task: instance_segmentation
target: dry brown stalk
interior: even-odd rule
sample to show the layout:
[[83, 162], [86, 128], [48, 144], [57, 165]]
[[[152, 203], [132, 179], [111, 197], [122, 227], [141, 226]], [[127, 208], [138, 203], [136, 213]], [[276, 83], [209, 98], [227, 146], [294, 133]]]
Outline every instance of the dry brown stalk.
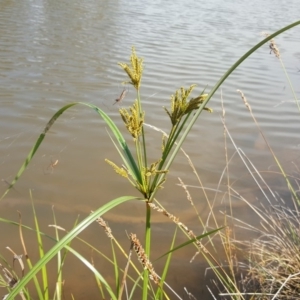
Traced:
[[251, 113], [252, 111], [251, 106], [249, 104], [244, 94], [241, 90], [237, 90], [237, 92], [239, 92], [241, 96], [242, 100], [243, 100], [246, 107]]
[[156, 272], [155, 272], [151, 262], [149, 260], [142, 246], [136, 236], [136, 234], [131, 233], [129, 236], [134, 248], [134, 249], [136, 252], [139, 260], [142, 264], [144, 268], [148, 270], [150, 274], [149, 277], [152, 280], [157, 284], [159, 285], [159, 277]]
[[[288, 177], [281, 165], [274, 152], [266, 138], [255, 117], [252, 111], [251, 107], [248, 102], [245, 96], [242, 91], [238, 90], [236, 91], [240, 93], [240, 94], [254, 121], [258, 129], [266, 144], [276, 163], [281, 172], [281, 173], [285, 179], [289, 189], [292, 192], [294, 204], [295, 208], [300, 202], [298, 196], [290, 182]], [[298, 203], [295, 202], [296, 199]]]
[[120, 288], [118, 300], [121, 300], [122, 298], [123, 291], [126, 283], [126, 279], [128, 272], [129, 266], [131, 259], [132, 253], [132, 249], [134, 245], [132, 241], [131, 242], [130, 248], [127, 261], [124, 271], [122, 280]]
[[19, 218], [19, 230], [20, 238], [24, 253], [25, 258], [28, 259], [29, 259], [29, 258], [25, 244], [25, 242], [23, 237], [22, 228], [22, 217], [20, 212], [18, 210]]
[[66, 228], [65, 230], [63, 227], [53, 224], [49, 224], [48, 227], [51, 227], [56, 229], [59, 230], [66, 232]]
[[6, 249], [8, 249], [13, 255], [13, 268], [14, 266], [14, 262], [17, 260], [19, 263], [21, 268], [22, 274], [22, 278], [24, 275], [24, 271], [25, 269], [24, 264], [22, 260], [23, 256], [21, 253], [21, 255], [17, 255], [11, 248], [7, 246]]
[[179, 182], [180, 180], [180, 185], [184, 190], [185, 191], [187, 196], [187, 200], [189, 201], [192, 206], [194, 206], [194, 204], [190, 193], [183, 181], [182, 182], [181, 178], [178, 177]]

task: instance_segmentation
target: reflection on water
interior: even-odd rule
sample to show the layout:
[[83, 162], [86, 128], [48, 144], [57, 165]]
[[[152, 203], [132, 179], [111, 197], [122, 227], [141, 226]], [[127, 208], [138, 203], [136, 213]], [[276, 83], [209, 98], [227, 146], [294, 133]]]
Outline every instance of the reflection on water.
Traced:
[[[168, 131], [169, 121], [162, 108], [176, 88], [196, 83], [200, 92], [205, 88], [209, 90], [227, 68], [259, 40], [261, 31], [273, 32], [297, 17], [298, 0], [289, 1], [288, 5], [280, 1], [225, 1], [215, 0], [208, 3], [193, 0], [185, 1], [92, 1], [2, 0], [0, 4], [0, 106], [0, 172], [2, 193], [15, 175], [33, 144], [52, 115], [63, 105], [75, 101], [92, 102], [107, 112], [122, 127], [114, 101], [122, 91], [121, 81], [127, 80], [116, 63], [128, 59], [132, 45], [136, 45], [137, 53], [146, 59], [142, 91], [147, 122]], [[271, 171], [278, 171], [236, 89], [243, 90], [267, 138], [289, 173], [296, 172], [299, 154], [299, 114], [279, 62], [265, 46], [254, 54], [233, 74], [216, 94], [209, 106], [215, 110], [213, 114], [203, 113], [184, 146], [200, 175], [210, 201], [216, 198], [215, 211], [227, 209], [225, 179], [218, 183], [225, 165], [223, 127], [220, 120], [221, 108], [221, 91], [226, 111], [226, 124], [236, 143], [280, 192], [284, 194], [285, 186]], [[32, 189], [39, 214], [43, 215], [44, 227], [51, 222], [51, 205], [55, 205], [61, 225], [70, 229], [78, 213], [84, 216], [107, 201], [121, 195], [137, 194], [103, 162], [105, 158], [115, 159], [116, 153], [103, 123], [96, 114], [85, 107], [76, 106], [62, 115], [51, 129], [32, 162], [18, 183], [1, 205], [1, 215], [15, 220], [17, 208], [31, 223], [28, 190]], [[191, 186], [200, 186], [184, 155], [180, 154], [176, 160], [165, 188], [158, 195], [167, 209], [177, 215], [197, 232], [201, 232], [182, 188], [178, 186], [178, 177]], [[127, 238], [123, 228], [143, 235], [144, 207], [143, 203], [131, 203], [108, 214], [107, 219], [115, 226], [115, 230], [126, 246]], [[286, 67], [298, 96], [300, 72], [299, 29], [295, 28], [276, 39]], [[202, 280], [204, 263], [200, 259], [191, 267], [188, 261], [193, 254], [185, 253], [178, 256], [183, 272], [191, 276], [170, 275], [170, 284], [186, 286], [197, 295], [206, 294]], [[252, 203], [261, 198], [261, 194], [238, 157], [234, 154], [230, 166], [232, 185]], [[173, 234], [173, 227], [161, 216], [155, 215], [154, 237], [159, 241], [153, 253], [158, 255], [168, 249], [169, 242], [161, 242]], [[147, 128], [149, 147], [149, 160], [155, 161], [160, 153], [161, 135]], [[191, 188], [190, 191], [198, 210], [204, 218], [210, 213], [202, 189]], [[235, 211], [247, 221], [254, 219], [246, 205], [239, 200], [233, 201]], [[94, 293], [95, 284], [82, 279], [82, 284], [75, 282], [80, 293], [76, 299], [88, 297], [82, 286], [92, 286], [87, 292]], [[85, 235], [92, 240], [100, 232], [96, 225]], [[136, 95], [131, 87], [122, 105], [127, 105]], [[8, 241], [12, 233], [1, 230], [1, 241]], [[228, 143], [229, 158], [234, 153], [233, 146]], [[76, 290], [69, 281], [67, 285], [70, 290]], [[18, 240], [13, 240], [14, 246], [19, 247]]]

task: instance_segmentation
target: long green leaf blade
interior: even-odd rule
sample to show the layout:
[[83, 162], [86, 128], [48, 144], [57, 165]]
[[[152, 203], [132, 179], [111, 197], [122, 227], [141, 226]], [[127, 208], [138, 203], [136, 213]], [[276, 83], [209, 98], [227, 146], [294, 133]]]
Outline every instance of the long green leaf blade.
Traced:
[[43, 131], [38, 138], [35, 144], [27, 156], [23, 164], [15, 177], [5, 192], [2, 196], [0, 200], [4, 198], [10, 190], [15, 184], [23, 173], [35, 154], [45, 137], [47, 133], [52, 126], [58, 118], [61, 115], [68, 109], [76, 105], [80, 104], [91, 108], [99, 114], [109, 127], [113, 133], [119, 144], [124, 153], [125, 158], [127, 159], [128, 163], [131, 167], [131, 169], [137, 179], [141, 182], [141, 178], [140, 173], [134, 159], [126, 142], [123, 136], [116, 125], [106, 113], [96, 106], [92, 104], [88, 103], [80, 102], [75, 102], [67, 105], [58, 110], [49, 121], [45, 127]]
[[64, 247], [80, 233], [89, 225], [93, 222], [100, 216], [107, 212], [113, 208], [121, 204], [130, 200], [137, 199], [136, 197], [130, 196], [125, 196], [112, 200], [101, 207], [87, 217], [79, 224], [67, 234], [59, 241], [47, 252], [43, 258], [39, 260], [27, 274], [10, 293], [7, 299], [8, 300], [14, 299], [26, 284], [40, 271], [42, 267], [52, 259], [57, 253], [59, 251]]
[[[35, 209], [33, 199], [32, 192], [30, 189], [30, 196], [32, 207], [34, 220], [36, 231], [38, 245], [39, 255], [41, 259], [44, 255], [44, 250], [43, 243], [41, 235], [41, 230], [40, 232], [39, 224]], [[43, 291], [43, 300], [48, 300], [49, 298], [48, 280], [47, 273], [46, 265], [42, 267], [42, 271]]]
[[216, 229], [201, 235], [197, 236], [197, 237], [186, 242], [181, 244], [174, 248], [173, 248], [169, 251], [165, 253], [161, 256], [154, 261], [158, 260], [163, 257], [169, 254], [186, 246], [192, 243], [193, 243], [198, 240], [215, 233], [220, 230], [224, 228], [225, 227], [221, 227], [221, 228]]
[[[214, 86], [203, 103], [201, 105], [187, 125], [183, 134], [177, 144], [174, 150], [171, 154], [164, 168], [168, 170], [170, 167], [182, 145], [191, 129], [201, 113], [209, 101], [221, 85], [231, 74], [235, 69], [253, 53], [259, 48], [267, 42], [278, 35], [296, 26], [300, 25], [300, 20], [299, 20], [281, 29], [270, 35], [257, 44], [248, 51], [230, 67]], [[154, 198], [157, 188], [157, 186], [151, 195], [150, 200]], [[165, 176], [165, 174], [162, 174], [159, 181], [161, 181]]]
[[270, 35], [257, 44], [248, 51], [230, 67], [215, 85], [208, 95], [206, 99], [199, 108], [187, 126], [183, 134], [169, 160], [165, 168], [168, 169], [170, 166], [176, 155], [194, 124], [198, 118], [202, 111], [214, 94], [225, 80], [226, 80], [237, 67], [252, 54], [267, 42], [278, 35], [300, 24], [300, 20], [293, 23], [281, 29]]

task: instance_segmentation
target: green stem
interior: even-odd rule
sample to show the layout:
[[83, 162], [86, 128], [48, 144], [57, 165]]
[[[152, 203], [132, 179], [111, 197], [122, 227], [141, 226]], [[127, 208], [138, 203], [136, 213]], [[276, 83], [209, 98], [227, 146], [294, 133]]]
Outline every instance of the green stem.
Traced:
[[288, 74], [281, 58], [280, 56], [279, 58], [280, 62], [283, 69], [288, 82], [292, 92], [294, 98], [298, 108], [298, 109], [300, 113], [300, 106], [299, 102], [297, 98], [297, 96], [294, 89]]
[[[158, 167], [158, 170], [162, 170], [164, 164], [168, 156], [177, 140], [179, 135], [187, 121], [191, 113], [189, 113], [181, 124], [179, 128], [178, 127], [176, 123], [176, 125], [172, 127], [170, 134], [168, 138], [168, 141], [163, 153], [162, 157], [162, 161], [160, 163]], [[152, 183], [151, 189], [151, 193], [149, 199], [151, 201], [152, 201], [154, 197], [157, 190], [157, 182], [162, 180], [165, 175], [160, 174], [156, 174]]]
[[[142, 128], [142, 138], [144, 159], [144, 166], [147, 166], [147, 160], [146, 145], [144, 129], [144, 125]], [[140, 96], [140, 92], [138, 89], [137, 93], [138, 101], [139, 108], [140, 118], [142, 117], [142, 109]]]
[[[136, 140], [136, 149], [138, 162], [139, 170], [139, 174], [140, 172], [142, 179], [141, 177], [143, 187], [143, 191], [147, 192], [146, 191], [150, 188], [148, 186], [147, 188], [147, 183], [143, 175], [143, 169], [147, 167], [147, 163], [146, 146], [145, 136], [144, 131], [144, 127], [142, 127], [142, 130], [141, 137], [139, 136]], [[137, 89], [137, 93], [138, 111], [138, 116], [140, 122], [143, 117], [142, 108], [139, 89]]]
[[[164, 156], [163, 162], [164, 164], [165, 160], [169, 154], [171, 150], [176, 142], [180, 133], [181, 132], [182, 132], [185, 125], [188, 119], [191, 114], [191, 112], [187, 114], [183, 122], [181, 122], [180, 128], [176, 127], [176, 130], [173, 135], [175, 135], [170, 138], [170, 145], [168, 149], [167, 148], [167, 152]], [[163, 166], [162, 164], [161, 169]]]
[[[150, 260], [151, 239], [151, 209], [147, 202], [146, 203], [146, 219], [145, 238], [145, 252], [149, 260]], [[148, 270], [144, 270], [143, 281], [143, 300], [147, 300], [148, 290], [149, 273]]]
[[[140, 174], [142, 174], [142, 170], [144, 165], [143, 166], [143, 162], [141, 150], [141, 144], [139, 138], [139, 137], [135, 140], [135, 144], [137, 157], [138, 166]], [[142, 175], [141, 178], [144, 185], [144, 180]]]

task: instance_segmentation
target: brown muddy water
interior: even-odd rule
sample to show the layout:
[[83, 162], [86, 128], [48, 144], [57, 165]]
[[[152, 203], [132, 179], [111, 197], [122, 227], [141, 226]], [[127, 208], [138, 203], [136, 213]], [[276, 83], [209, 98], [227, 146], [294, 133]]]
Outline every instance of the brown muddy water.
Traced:
[[[118, 125], [122, 126], [114, 100], [122, 93], [121, 82], [127, 79], [116, 63], [128, 61], [132, 44], [136, 47], [137, 53], [146, 60], [142, 86], [142, 97], [146, 114], [146, 122], [167, 131], [170, 124], [162, 106], [168, 105], [170, 96], [177, 88], [196, 83], [198, 92], [205, 88], [208, 92], [224, 72], [251, 47], [262, 39], [261, 31], [273, 32], [299, 18], [299, 1], [238, 1], [163, 1], [87, 0], [83, 1], [31, 0], [0, 0], [0, 161], [1, 195], [12, 180], [47, 122], [56, 111], [64, 105], [74, 101], [92, 102], [108, 113]], [[209, 104], [214, 110], [213, 114], [203, 113], [185, 143], [184, 148], [192, 160], [206, 190], [209, 201], [213, 206], [218, 222], [222, 224], [224, 216], [220, 212], [228, 211], [227, 180], [221, 178], [225, 165], [224, 137], [221, 119], [221, 97], [224, 102], [227, 126], [236, 144], [262, 173], [273, 190], [290, 202], [290, 197], [266, 146], [236, 90], [243, 90], [264, 133], [287, 173], [299, 176], [300, 116], [287, 80], [279, 62], [265, 45], [240, 66], [215, 95]], [[135, 191], [104, 162], [105, 157], [118, 162], [117, 153], [108, 135], [103, 121], [90, 109], [77, 106], [64, 113], [53, 126], [31, 163], [14, 188], [0, 203], [0, 217], [18, 221], [17, 210], [22, 213], [23, 223], [33, 226], [29, 193], [31, 189], [42, 230], [49, 234], [55, 234], [47, 225], [53, 223], [52, 205], [55, 209], [58, 224], [70, 230], [79, 214], [80, 219], [110, 200], [123, 195], [136, 195]], [[189, 186], [195, 206], [204, 220], [209, 216], [209, 209], [202, 190], [184, 155], [180, 153], [171, 169], [166, 186], [157, 196], [166, 209], [177, 216], [199, 235], [203, 230], [182, 188], [178, 186], [178, 176]], [[184, 286], [198, 299], [211, 299], [205, 285], [211, 285], [208, 272], [205, 276], [206, 262], [199, 256], [192, 264], [188, 263], [196, 250], [191, 247], [174, 255], [167, 281], [183, 299], [189, 299], [184, 290]], [[145, 208], [143, 203], [133, 202], [120, 206], [105, 216], [124, 249], [128, 249], [127, 233], [134, 232], [143, 240]], [[95, 299], [99, 296], [93, 276], [70, 255], [64, 272], [66, 300], [73, 292], [75, 299]], [[294, 28], [275, 39], [296, 94], [300, 95], [300, 28]], [[240, 158], [236, 153], [230, 162], [230, 185], [252, 204], [266, 203], [266, 198], [258, 188]], [[164, 217], [153, 211], [153, 259], [168, 251], [175, 227]], [[17, 228], [1, 223], [0, 240], [0, 252], [9, 262], [12, 258], [4, 247], [9, 246], [18, 253], [22, 253]], [[96, 223], [80, 235], [105, 253], [111, 256], [110, 243]], [[149, 161], [155, 161], [160, 156], [161, 135], [147, 128]], [[246, 222], [259, 222], [244, 201], [234, 198], [232, 205], [234, 214]], [[110, 264], [94, 254], [96, 266], [110, 281], [113, 275]], [[34, 234], [26, 232], [28, 254], [36, 259], [37, 251]], [[89, 259], [92, 251], [75, 241], [74, 246]], [[129, 92], [122, 105], [127, 107], [135, 97], [133, 89], [129, 87]], [[228, 138], [228, 156], [232, 157], [235, 150]], [[238, 236], [249, 239], [252, 235], [237, 229]], [[154, 263], [159, 274], [163, 264]], [[184, 242], [185, 238], [180, 235], [176, 243]], [[221, 250], [218, 256], [225, 263]], [[57, 160], [55, 168], [49, 166]], [[52, 242], [46, 242], [48, 248]]]

